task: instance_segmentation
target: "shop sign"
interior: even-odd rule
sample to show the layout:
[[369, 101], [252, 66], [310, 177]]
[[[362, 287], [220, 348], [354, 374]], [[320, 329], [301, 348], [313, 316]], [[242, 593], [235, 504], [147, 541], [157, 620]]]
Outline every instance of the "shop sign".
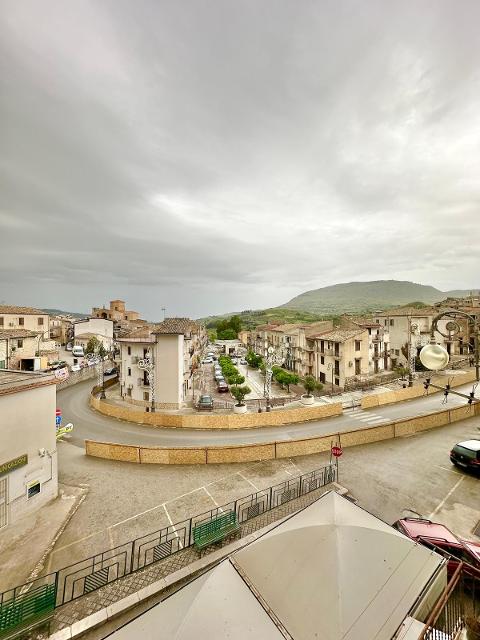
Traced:
[[28, 454], [24, 454], [16, 458], [7, 462], [0, 464], [0, 475], [11, 471], [24, 465], [28, 464]]

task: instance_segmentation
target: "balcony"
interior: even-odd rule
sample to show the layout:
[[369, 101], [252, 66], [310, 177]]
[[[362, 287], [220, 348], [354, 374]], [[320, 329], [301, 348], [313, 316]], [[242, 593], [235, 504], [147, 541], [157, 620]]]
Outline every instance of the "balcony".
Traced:
[[143, 387], [149, 387], [149, 382], [142, 378], [138, 378], [137, 383], [138, 381], [138, 386]]

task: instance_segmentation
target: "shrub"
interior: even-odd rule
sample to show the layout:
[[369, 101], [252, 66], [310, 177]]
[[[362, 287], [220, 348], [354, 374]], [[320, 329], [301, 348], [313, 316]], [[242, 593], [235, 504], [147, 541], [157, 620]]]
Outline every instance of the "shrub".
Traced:
[[243, 406], [244, 404], [244, 400], [245, 396], [251, 393], [251, 389], [247, 386], [246, 385], [244, 386], [236, 386], [232, 388], [231, 392], [237, 401], [237, 406]]
[[307, 397], [310, 397], [315, 390], [321, 390], [323, 387], [323, 385], [317, 381], [314, 377], [309, 375], [304, 378], [303, 382], [303, 386], [306, 392]]

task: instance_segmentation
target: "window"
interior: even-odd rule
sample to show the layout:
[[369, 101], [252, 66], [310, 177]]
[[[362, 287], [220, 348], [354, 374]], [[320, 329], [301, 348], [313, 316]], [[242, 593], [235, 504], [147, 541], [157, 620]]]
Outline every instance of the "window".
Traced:
[[37, 481], [28, 485], [28, 499], [40, 493], [41, 487], [40, 483], [41, 482]]
[[400, 355], [400, 351], [399, 349], [395, 349], [394, 351], [396, 356], [399, 356]]
[[19, 348], [23, 348], [23, 341], [22, 339], [18, 339], [17, 342], [17, 347]]
[[339, 378], [335, 378], [335, 384], [336, 386], [340, 386], [340, 382]]
[[127, 390], [127, 394], [130, 398], [132, 395], [132, 390], [133, 389], [129, 388]]
[[145, 392], [144, 391], [143, 396], [144, 401], [149, 401], [149, 392]]
[[384, 322], [384, 325], [387, 326], [387, 320], [385, 318]]
[[128, 368], [128, 374], [126, 375], [131, 376], [131, 368]]
[[361, 360], [359, 359], [355, 359], [355, 375], [360, 375], [361, 373]]
[[0, 317], [0, 326], [4, 326], [4, 317]]
[[321, 356], [320, 358], [320, 362], [322, 365], [325, 364], [325, 360], [324, 356]]
[[18, 320], [18, 322], [20, 326], [24, 326], [24, 319], [23, 317], [19, 317]]
[[42, 317], [38, 317], [37, 320], [38, 325], [41, 326], [44, 324], [44, 318]]
[[321, 352], [324, 352], [324, 342], [322, 339], [320, 343], [321, 345]]
[[127, 354], [130, 355], [131, 355], [131, 349], [130, 345], [127, 349]]
[[143, 351], [143, 357], [145, 360], [148, 356], [148, 348], [144, 348]]
[[394, 326], [394, 320], [392, 319], [390, 319], [390, 326]]
[[355, 340], [355, 351], [360, 351], [361, 347], [361, 341], [359, 340]]
[[128, 320], [128, 316], [126, 314], [124, 317], [125, 320]]

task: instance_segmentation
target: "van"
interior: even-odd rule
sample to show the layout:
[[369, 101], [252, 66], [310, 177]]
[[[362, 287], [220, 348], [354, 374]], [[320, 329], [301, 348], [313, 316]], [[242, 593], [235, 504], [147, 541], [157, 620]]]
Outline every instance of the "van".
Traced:
[[72, 350], [72, 355], [75, 357], [84, 357], [84, 351], [82, 346], [74, 346]]

